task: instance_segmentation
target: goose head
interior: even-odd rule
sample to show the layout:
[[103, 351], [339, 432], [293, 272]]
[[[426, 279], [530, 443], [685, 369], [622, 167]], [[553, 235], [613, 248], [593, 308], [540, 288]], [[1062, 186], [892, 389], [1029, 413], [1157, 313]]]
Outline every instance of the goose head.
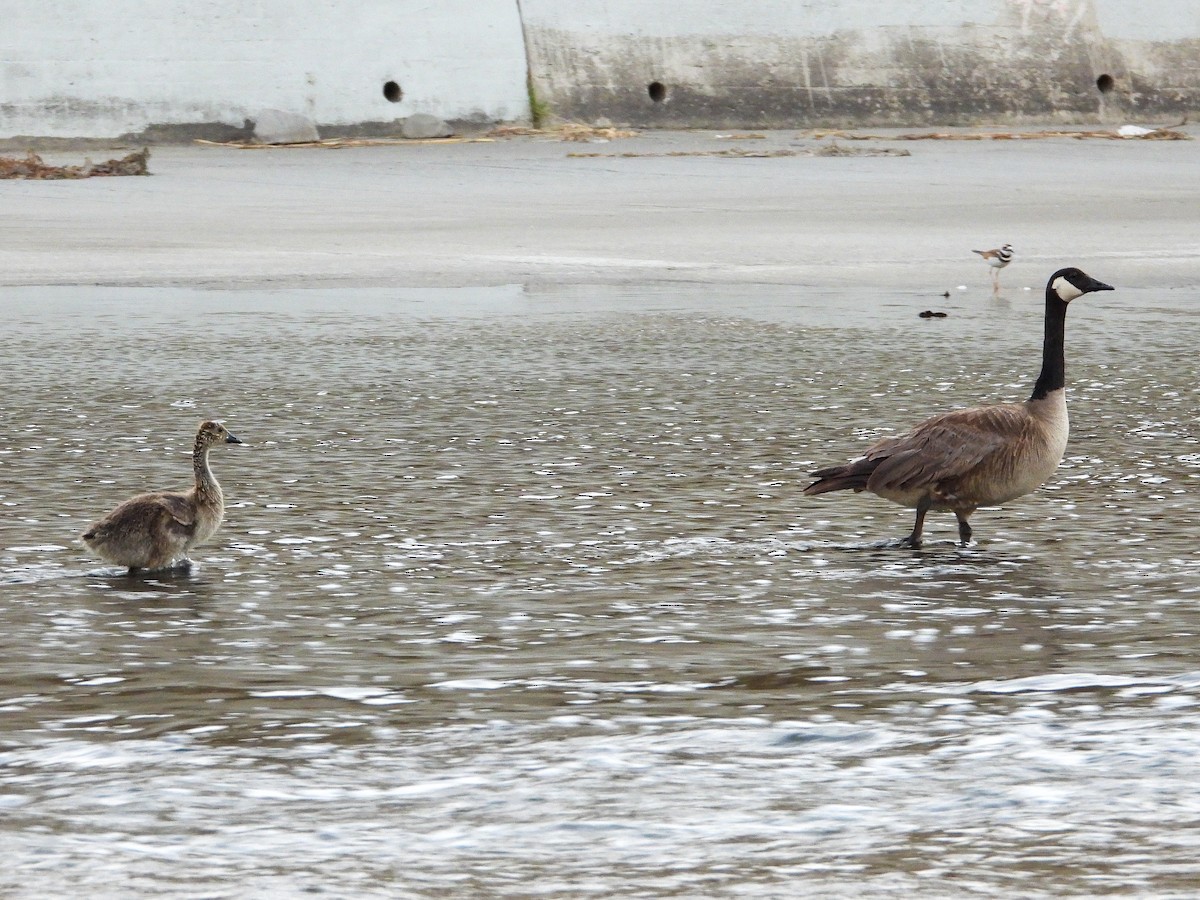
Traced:
[[1057, 271], [1050, 278], [1047, 285], [1047, 295], [1053, 295], [1063, 302], [1067, 303], [1087, 293], [1114, 290], [1112, 286], [1097, 280], [1075, 267], [1069, 267]]
[[205, 448], [216, 446], [222, 444], [242, 444], [243, 442], [228, 431], [222, 423], [210, 420], [200, 423], [197, 443]]

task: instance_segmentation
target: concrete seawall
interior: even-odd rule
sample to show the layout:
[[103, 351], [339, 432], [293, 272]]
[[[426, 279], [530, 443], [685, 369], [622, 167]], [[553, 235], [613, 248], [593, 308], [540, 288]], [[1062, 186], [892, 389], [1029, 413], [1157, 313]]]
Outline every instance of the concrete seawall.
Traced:
[[397, 121], [419, 112], [466, 124], [526, 120], [535, 111], [587, 122], [602, 117], [643, 127], [968, 124], [1031, 121], [1086, 122], [1178, 118], [1200, 109], [1200, 8], [1187, 0], [1163, 0], [1145, 9], [1123, 0], [957, 0], [937, 5], [915, 0], [766, 0], [748, 5], [696, 0], [653, 5], [635, 0], [443, 0], [345, 0], [301, 8], [281, 0], [196, 0], [125, 0], [75, 6], [0, 0], [6, 26], [0, 34], [0, 137], [220, 136], [243, 133], [259, 109], [276, 108], [306, 115], [327, 133], [394, 132]]
[[1091, 122], [1140, 116], [1179, 116], [1200, 106], [1200, 7], [1185, 2], [1162, 2], [1143, 9], [1122, 0], [966, 0], [934, 4], [913, 0], [878, 3], [855, 0], [773, 0], [733, 5], [701, 0], [680, 0], [667, 6], [627, 0], [577, 0], [567, 7], [549, 0], [522, 0], [532, 71], [537, 93], [560, 115], [586, 120], [601, 115], [643, 126], [775, 126], [861, 124], [878, 125], [1000, 123], [1038, 119], [1065, 122]]
[[150, 134], [224, 136], [267, 107], [299, 113], [332, 130], [376, 127], [394, 131], [393, 122], [415, 113], [429, 113], [451, 121], [517, 120], [528, 116], [525, 51], [519, 17], [511, 0], [440, 0], [436, 3], [407, 0], [339, 0], [318, 4], [298, 4], [282, 0], [111, 0], [105, 3], [47, 4], [0, 0], [5, 26], [0, 35], [0, 137], [19, 135], [109, 137], [150, 129]]

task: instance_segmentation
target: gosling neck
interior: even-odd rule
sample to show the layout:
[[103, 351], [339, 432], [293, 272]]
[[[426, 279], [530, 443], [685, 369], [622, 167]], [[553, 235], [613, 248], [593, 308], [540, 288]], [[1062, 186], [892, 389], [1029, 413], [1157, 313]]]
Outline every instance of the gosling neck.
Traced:
[[1045, 330], [1041, 371], [1035, 384], [1030, 400], [1044, 400], [1048, 395], [1065, 387], [1065, 353], [1064, 349], [1065, 321], [1068, 304], [1059, 297], [1049, 285], [1046, 291]]
[[195, 481], [195, 491], [198, 498], [221, 502], [223, 498], [220, 486], [210, 468], [208, 460], [209, 446], [198, 440], [194, 447], [192, 456]]

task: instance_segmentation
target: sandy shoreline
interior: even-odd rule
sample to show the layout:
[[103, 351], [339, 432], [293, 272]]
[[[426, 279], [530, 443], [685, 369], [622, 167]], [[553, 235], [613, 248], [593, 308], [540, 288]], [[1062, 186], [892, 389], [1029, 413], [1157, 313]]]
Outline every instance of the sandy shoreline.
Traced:
[[969, 251], [1011, 241], [1019, 254], [1003, 280], [1014, 288], [1040, 285], [1047, 271], [1067, 262], [1104, 270], [1110, 280], [1164, 287], [1190, 286], [1200, 259], [1200, 142], [1082, 140], [869, 142], [911, 151], [910, 157], [821, 157], [727, 158], [693, 154], [739, 147], [752, 151], [807, 149], [829, 144], [780, 130], [759, 139], [731, 140], [717, 132], [655, 132], [605, 143], [577, 143], [531, 137], [482, 143], [256, 151], [197, 145], [153, 148], [150, 178], [109, 178], [70, 182], [5, 182], [0, 285], [176, 285], [220, 288], [322, 286], [458, 286], [515, 283], [644, 283], [686, 281], [929, 289], [986, 282], [987, 270]]

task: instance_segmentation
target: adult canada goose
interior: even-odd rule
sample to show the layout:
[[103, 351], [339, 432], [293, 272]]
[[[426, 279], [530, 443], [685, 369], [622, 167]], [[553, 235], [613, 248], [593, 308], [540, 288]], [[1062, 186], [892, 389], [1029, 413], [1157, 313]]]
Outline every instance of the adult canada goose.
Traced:
[[862, 457], [850, 463], [813, 472], [816, 481], [805, 489], [806, 496], [841, 490], [867, 491], [917, 511], [912, 533], [899, 544], [919, 548], [925, 516], [931, 510], [955, 512], [961, 541], [967, 543], [973, 534], [968, 519], [978, 507], [1000, 505], [1035, 490], [1049, 478], [1060, 462], [1068, 439], [1068, 417], [1065, 396], [1064, 332], [1068, 303], [1087, 293], [1115, 289], [1074, 268], [1061, 268], [1047, 282], [1042, 368], [1028, 401], [975, 407], [932, 417], [902, 436], [884, 439], [870, 447]]
[[1005, 243], [1003, 247], [984, 251], [974, 250], [972, 252], [980, 255], [988, 264], [992, 268], [993, 294], [999, 294], [999, 278], [1000, 270], [1008, 265], [1014, 259], [1014, 253], [1011, 244]]
[[140, 569], [164, 568], [176, 561], [186, 562], [189, 549], [209, 539], [215, 533], [223, 518], [224, 500], [221, 489], [208, 464], [208, 450], [217, 445], [243, 443], [217, 421], [206, 421], [200, 424], [193, 449], [194, 487], [184, 492], [157, 492], [141, 494], [125, 501], [92, 525], [82, 536], [83, 541], [94, 553], [111, 562], [128, 567], [131, 574]]

